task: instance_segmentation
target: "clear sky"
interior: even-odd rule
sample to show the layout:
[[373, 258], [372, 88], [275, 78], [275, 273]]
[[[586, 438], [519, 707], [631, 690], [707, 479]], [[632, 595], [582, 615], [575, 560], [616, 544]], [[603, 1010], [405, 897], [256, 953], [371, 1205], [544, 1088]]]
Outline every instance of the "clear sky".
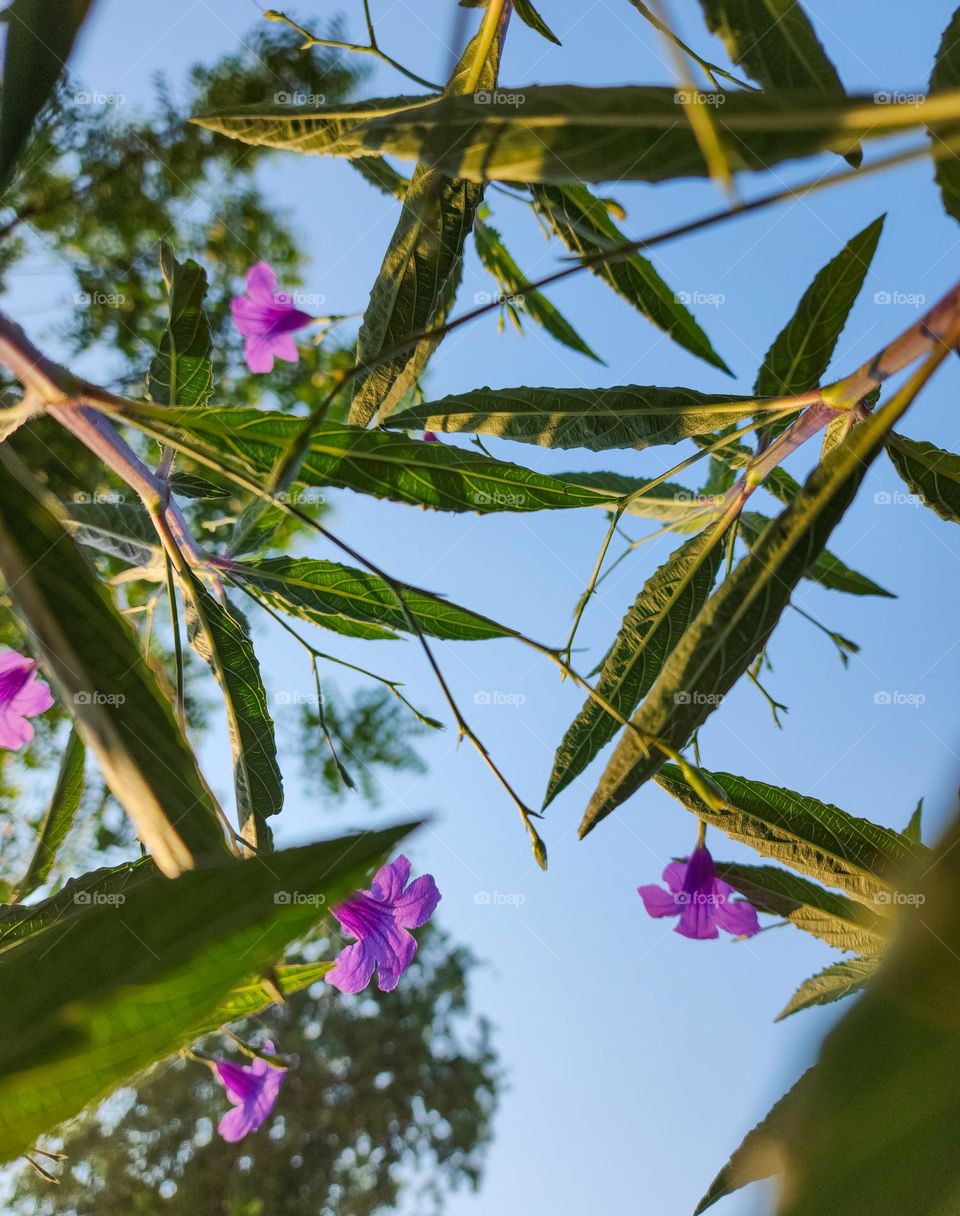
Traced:
[[[835, 1011], [808, 1012], [775, 1026], [772, 1020], [799, 982], [839, 955], [789, 927], [744, 943], [687, 941], [646, 916], [635, 890], [693, 844], [694, 820], [651, 784], [580, 844], [575, 829], [603, 760], [556, 800], [543, 827], [552, 860], [547, 876], [537, 872], [515, 812], [467, 745], [455, 750], [453, 732], [425, 741], [428, 776], [388, 778], [383, 811], [374, 816], [361, 806], [335, 816], [306, 794], [299, 780], [293, 726], [277, 711], [290, 800], [278, 832], [284, 843], [429, 810], [435, 818], [410, 848], [418, 867], [432, 869], [443, 892], [441, 924], [488, 962], [475, 984], [475, 1004], [493, 1020], [509, 1081], [482, 1191], [451, 1200], [450, 1216], [524, 1212], [528, 1216], [578, 1216], [592, 1210], [685, 1216], [746, 1131], [809, 1062]], [[803, 584], [798, 602], [864, 648], [845, 672], [827, 638], [789, 611], [774, 638], [769, 686], [791, 710], [780, 733], [755, 689], [744, 682], [701, 734], [704, 764], [797, 789], [894, 827], [903, 826], [921, 794], [928, 798], [927, 840], [945, 816], [957, 761], [956, 662], [957, 539], [952, 526], [907, 503], [890, 462], [881, 457], [831, 544], [836, 554], [898, 593], [898, 600], [856, 599]], [[654, 384], [749, 392], [757, 365], [815, 271], [882, 210], [890, 211], [877, 257], [839, 347], [837, 370], [850, 370], [918, 315], [907, 297], [938, 298], [957, 277], [957, 228], [942, 211], [928, 162], [775, 209], [658, 250], [656, 264], [676, 290], [719, 297], [693, 310], [738, 377], [735, 385], [671, 343], [586, 273], [563, 283], [553, 297], [607, 363], [603, 368], [555, 344], [536, 329], [498, 336], [493, 316], [462, 328], [441, 347], [428, 381], [433, 395], [480, 386]], [[546, 641], [562, 641], [606, 527], [599, 512], [480, 517], [429, 513], [340, 493], [335, 499], [334, 527], [394, 574], [445, 593]], [[538, 805], [556, 746], [583, 699], [545, 663], [511, 642], [437, 646], [446, 672], [471, 721], [527, 800]], [[332, 313], [363, 309], [399, 210], [339, 161], [276, 153], [261, 180], [311, 250], [310, 291], [322, 292]], [[152, 71], [163, 68], [177, 86], [189, 63], [231, 51], [258, 16], [254, 0], [168, 0], [162, 5], [101, 0], [75, 66], [86, 87], [144, 103]], [[565, 45], [556, 49], [514, 21], [500, 74], [505, 86], [535, 82], [668, 83], [655, 35], [626, 0], [540, 0], [540, 9]], [[838, 5], [815, 0], [807, 6], [850, 91], [921, 90], [952, 6], [947, 0], [902, 4]], [[372, 0], [381, 45], [422, 74], [442, 78], [451, 61], [452, 0]], [[643, 546], [612, 575], [584, 619], [580, 666], [588, 670], [613, 638], [627, 604], [674, 543], [670, 536]], [[713, 185], [600, 187], [628, 208], [630, 234], [645, 235], [719, 205]], [[595, 455], [492, 442], [493, 453], [545, 471], [604, 469], [651, 477], [681, 458], [679, 448]], [[357, 643], [327, 635], [326, 648], [404, 680], [417, 703], [445, 718], [441, 699], [413, 643]], [[960, 443], [957, 364], [950, 363], [913, 410], [902, 429], [955, 451]], [[524, 271], [545, 274], [563, 251], [546, 241], [523, 206], [489, 192], [496, 222]], [[271, 694], [309, 690], [309, 673], [295, 645], [264, 628], [260, 639]], [[56, 276], [14, 287], [31, 311], [25, 322], [37, 338], [72, 304]], [[351, 36], [364, 38], [360, 0], [302, 0], [296, 15], [316, 27], [343, 9]], [[723, 49], [704, 32], [693, 1], [673, 4], [689, 42], [721, 63]], [[222, 731], [204, 749], [210, 779], [229, 803], [231, 781]], [[492, 286], [470, 252], [459, 309]], [[724, 1216], [765, 1211], [762, 1187], [723, 1201]], [[385, 69], [370, 81], [371, 94], [403, 92], [404, 79]], [[710, 843], [720, 859], [754, 861], [755, 855], [714, 835]], [[883, 691], [920, 695], [920, 705], [875, 703]], [[802, 181], [809, 166], [779, 171], [777, 181]], [[804, 452], [792, 467], [801, 475], [811, 460]]]

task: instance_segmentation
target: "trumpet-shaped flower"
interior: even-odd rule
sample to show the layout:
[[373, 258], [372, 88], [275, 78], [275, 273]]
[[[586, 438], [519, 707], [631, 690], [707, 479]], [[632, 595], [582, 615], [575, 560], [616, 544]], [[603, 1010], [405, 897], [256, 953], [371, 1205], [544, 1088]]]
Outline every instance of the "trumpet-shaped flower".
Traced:
[[365, 989], [377, 968], [377, 984], [381, 991], [391, 991], [396, 987], [401, 975], [412, 961], [417, 949], [417, 942], [409, 931], [425, 924], [433, 914], [441, 897], [433, 877], [426, 874], [409, 883], [410, 861], [402, 855], [378, 871], [369, 890], [361, 890], [331, 910], [342, 927], [358, 939], [340, 953], [332, 970], [327, 973], [326, 981], [344, 992], [355, 993]]
[[30, 742], [34, 736], [34, 728], [28, 719], [39, 715], [50, 709], [54, 703], [50, 688], [36, 677], [36, 663], [28, 657], [11, 650], [0, 654], [0, 748], [15, 750]]
[[245, 358], [250, 371], [259, 373], [272, 371], [275, 358], [297, 363], [299, 354], [291, 333], [310, 324], [313, 319], [310, 315], [296, 308], [290, 295], [276, 290], [277, 285], [276, 274], [267, 262], [259, 262], [247, 272], [247, 294], [232, 298], [231, 311], [235, 325], [245, 339]]
[[759, 932], [760, 927], [756, 911], [747, 900], [732, 898], [737, 894], [730, 885], [717, 877], [712, 856], [706, 847], [701, 846], [696, 848], [686, 861], [673, 861], [662, 871], [667, 890], [654, 884], [641, 886], [638, 890], [648, 914], [653, 917], [680, 916], [674, 931], [693, 939], [716, 939], [720, 928], [735, 936], [751, 936]]
[[[259, 1057], [247, 1065], [238, 1065], [229, 1061], [216, 1061], [215, 1069], [233, 1106], [221, 1119], [218, 1125], [218, 1132], [225, 1141], [236, 1142], [258, 1129], [271, 1113], [286, 1075], [286, 1070], [276, 1068]], [[268, 1042], [263, 1046], [266, 1054], [275, 1054], [273, 1043]]]

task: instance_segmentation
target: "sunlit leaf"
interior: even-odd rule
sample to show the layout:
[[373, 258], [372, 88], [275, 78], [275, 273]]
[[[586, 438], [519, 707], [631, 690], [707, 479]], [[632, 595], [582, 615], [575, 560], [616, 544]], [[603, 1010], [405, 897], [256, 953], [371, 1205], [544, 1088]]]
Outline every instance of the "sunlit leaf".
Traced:
[[[936, 55], [935, 63], [930, 79], [929, 88], [930, 94], [960, 88], [960, 7], [953, 14], [944, 31]], [[960, 159], [955, 149], [946, 155], [938, 156], [935, 162], [935, 172], [944, 208], [949, 215], [960, 221]], [[941, 139], [947, 132], [938, 133], [931, 129], [931, 140], [935, 151], [940, 147]], [[956, 129], [948, 133], [955, 136]]]
[[898, 473], [910, 490], [943, 519], [960, 524], [960, 456], [924, 441], [913, 440], [894, 432], [887, 441], [887, 451]]
[[57, 505], [12, 454], [0, 448], [0, 567], [13, 601], [29, 629], [45, 670], [75, 721], [80, 736], [93, 752], [112, 792], [130, 816], [142, 841], [166, 875], [174, 876], [200, 858], [224, 855], [226, 844], [219, 811], [199, 771], [195, 758], [172, 714], [169, 692], [141, 653], [135, 634], [118, 612], [110, 596], [65, 529]]
[[161, 267], [169, 301], [169, 318], [147, 376], [147, 391], [150, 399], [159, 404], [194, 406], [207, 404], [213, 390], [213, 378], [210, 354], [212, 342], [209, 324], [203, 307], [207, 288], [206, 272], [194, 261], [178, 262], [170, 245], [163, 241], [161, 248]]
[[558, 46], [562, 45], [559, 39], [547, 25], [539, 13], [535, 8], [531, 0], [514, 0], [514, 7], [519, 18], [527, 25], [548, 40]]
[[16, 898], [21, 901], [47, 880], [57, 859], [57, 855], [73, 824], [82, 799], [85, 783], [85, 747], [76, 730], [71, 729], [63, 754], [56, 785], [45, 815], [39, 826], [31, 858], [24, 876], [16, 885]]
[[882, 961], [878, 958], [865, 957], [842, 960], [827, 967], [802, 983], [788, 1003], [777, 1017], [778, 1021], [806, 1008], [833, 1003], [862, 990], [873, 976]]

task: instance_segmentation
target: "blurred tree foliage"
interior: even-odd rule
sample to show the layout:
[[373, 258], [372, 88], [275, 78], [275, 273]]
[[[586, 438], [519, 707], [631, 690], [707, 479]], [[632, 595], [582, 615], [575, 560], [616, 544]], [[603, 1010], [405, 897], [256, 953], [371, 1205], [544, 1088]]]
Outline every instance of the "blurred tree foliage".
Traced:
[[[17, 1178], [10, 1216], [327, 1216], [368, 1216], [394, 1208], [407, 1197], [420, 1215], [441, 1210], [445, 1195], [460, 1184], [476, 1185], [481, 1174], [501, 1077], [486, 1023], [470, 1014], [466, 980], [475, 960], [463, 949], [452, 949], [440, 933], [428, 929], [417, 958], [395, 992], [347, 999], [321, 983], [238, 1030], [243, 1039], [263, 1030], [284, 1052], [299, 1055], [299, 1066], [288, 1074], [271, 1120], [236, 1146], [222, 1142], [214, 1129], [228, 1105], [222, 1088], [204, 1066], [184, 1059], [150, 1073], [118, 1115], [119, 1096], [75, 1126], [55, 1145], [69, 1156], [56, 1188], [25, 1167]], [[205, 1046], [211, 1051], [224, 1046], [211, 1039]]]

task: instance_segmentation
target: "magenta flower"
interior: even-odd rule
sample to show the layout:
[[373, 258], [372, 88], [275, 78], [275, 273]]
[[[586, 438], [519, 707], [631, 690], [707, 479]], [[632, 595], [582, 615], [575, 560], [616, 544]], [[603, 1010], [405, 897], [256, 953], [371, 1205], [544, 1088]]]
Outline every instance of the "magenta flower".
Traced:
[[668, 890], [655, 885], [645, 885], [637, 888], [647, 912], [652, 917], [680, 916], [675, 932], [694, 939], [714, 939], [718, 937], [718, 927], [735, 936], [752, 936], [760, 930], [757, 913], [750, 903], [742, 899], [733, 900], [736, 893], [730, 885], [717, 878], [712, 856], [705, 846], [695, 848], [688, 860], [672, 862], [662, 871]]
[[327, 973], [325, 980], [344, 992], [357, 993], [366, 988], [377, 966], [377, 983], [380, 991], [391, 991], [396, 987], [401, 975], [412, 961], [417, 949], [417, 941], [408, 930], [420, 927], [430, 919], [441, 898], [434, 879], [431, 875], [420, 876], [407, 886], [411, 862], [402, 855], [378, 871], [369, 890], [361, 890], [331, 910], [344, 929], [358, 939], [340, 953], [332, 970]]
[[296, 363], [299, 355], [291, 333], [309, 324], [313, 319], [310, 315], [296, 308], [290, 295], [276, 291], [276, 272], [265, 262], [259, 262], [247, 272], [247, 294], [232, 298], [231, 311], [236, 328], [245, 338], [245, 358], [250, 371], [258, 373], [273, 371], [274, 357]]
[[430, 431], [424, 431], [422, 438], [424, 442], [433, 443], [440, 442], [438, 436], [434, 433]]
[[30, 742], [34, 736], [34, 729], [28, 718], [41, 714], [53, 707], [54, 701], [48, 686], [36, 677], [36, 663], [31, 659], [12, 650], [0, 653], [0, 748], [15, 750]]
[[[233, 1106], [218, 1123], [218, 1133], [227, 1142], [236, 1142], [258, 1129], [271, 1113], [286, 1074], [285, 1070], [273, 1067], [261, 1058], [254, 1058], [250, 1064], [241, 1066], [228, 1061], [216, 1061], [215, 1069]], [[268, 1054], [275, 1054], [273, 1043], [266, 1042], [263, 1050]]]

